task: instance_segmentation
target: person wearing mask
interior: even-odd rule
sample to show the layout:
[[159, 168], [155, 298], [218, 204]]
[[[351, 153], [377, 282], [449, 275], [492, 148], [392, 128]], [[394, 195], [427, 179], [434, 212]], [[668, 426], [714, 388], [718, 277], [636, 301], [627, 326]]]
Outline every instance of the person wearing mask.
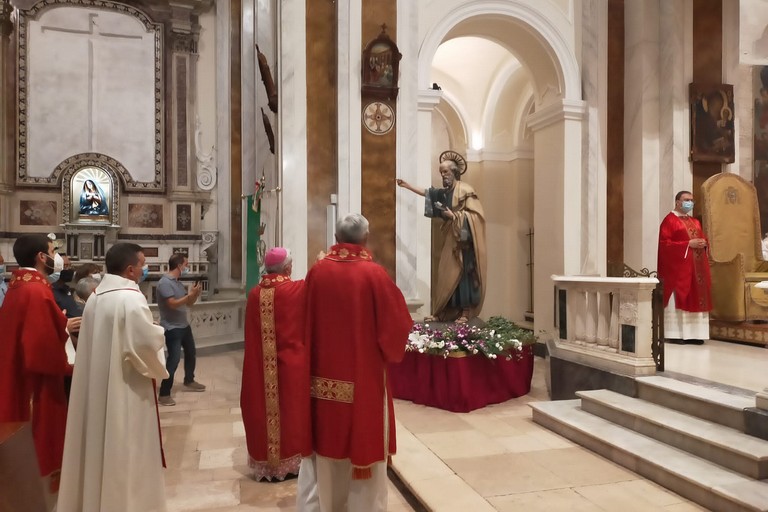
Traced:
[[108, 250], [106, 256], [107, 273], [85, 307], [74, 375], [64, 449], [61, 485], [57, 507], [58, 512], [108, 511], [113, 512], [164, 512], [166, 508], [161, 437], [154, 382], [166, 377], [163, 329], [155, 324], [146, 300], [138, 285], [144, 274], [144, 255], [141, 247], [131, 243], [117, 243]]
[[0, 311], [0, 422], [31, 422], [39, 470], [45, 482], [46, 497], [52, 506], [58, 489], [67, 414], [67, 403], [65, 395], [64, 377], [71, 373], [71, 367], [67, 362], [65, 344], [68, 334], [79, 331], [80, 318], [67, 319], [55, 302], [48, 279], [54, 270], [54, 243], [43, 234], [21, 235], [13, 244], [13, 254], [20, 268], [13, 273], [3, 306]]
[[192, 330], [188, 320], [188, 308], [198, 300], [202, 290], [200, 283], [195, 283], [188, 292], [185, 285], [178, 279], [188, 273], [189, 262], [186, 255], [177, 252], [169, 258], [169, 272], [160, 279], [157, 288], [157, 298], [160, 315], [160, 324], [165, 330], [166, 347], [168, 351], [167, 366], [169, 377], [162, 381], [159, 392], [159, 404], [166, 406], [172, 406], [177, 404], [171, 395], [175, 372], [180, 361], [182, 348], [184, 353], [184, 386], [187, 390], [200, 392], [205, 391], [206, 387], [195, 381], [196, 351]]
[[69, 285], [74, 276], [75, 272], [71, 267], [70, 261], [68, 257], [57, 253], [55, 258], [61, 259], [61, 269], [58, 274], [54, 273], [57, 278], [52, 284], [52, 289], [56, 303], [65, 313], [68, 318], [78, 317], [82, 316], [82, 308], [76, 301], [72, 290]]
[[78, 267], [74, 275], [74, 279], [76, 283], [82, 279], [86, 277], [92, 277], [97, 280], [100, 280], [102, 276], [101, 273], [102, 269], [99, 265], [92, 263], [84, 263]]
[[694, 203], [692, 194], [688, 191], [679, 191], [675, 198], [675, 208], [662, 221], [659, 232], [657, 269], [659, 278], [663, 282], [664, 304], [664, 334], [667, 342], [678, 344], [702, 344], [709, 336], [709, 312], [712, 308], [710, 271], [707, 251], [708, 243], [699, 221], [692, 216]]

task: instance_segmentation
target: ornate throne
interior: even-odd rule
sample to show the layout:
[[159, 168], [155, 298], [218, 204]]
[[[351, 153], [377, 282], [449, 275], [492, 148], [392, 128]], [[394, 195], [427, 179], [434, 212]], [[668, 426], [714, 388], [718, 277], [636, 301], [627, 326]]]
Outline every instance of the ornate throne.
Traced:
[[[709, 240], [709, 257], [711, 268], [713, 309], [710, 315], [715, 324], [719, 321], [730, 322], [746, 322], [758, 320], [768, 320], [768, 292], [754, 286], [762, 281], [768, 281], [768, 263], [762, 258], [760, 223], [756, 190], [753, 184], [734, 174], [722, 173], [707, 179], [702, 186], [703, 208], [703, 228]], [[764, 344], [761, 336], [756, 340], [752, 334], [746, 333], [727, 338]], [[719, 329], [713, 329], [713, 337], [718, 337]]]

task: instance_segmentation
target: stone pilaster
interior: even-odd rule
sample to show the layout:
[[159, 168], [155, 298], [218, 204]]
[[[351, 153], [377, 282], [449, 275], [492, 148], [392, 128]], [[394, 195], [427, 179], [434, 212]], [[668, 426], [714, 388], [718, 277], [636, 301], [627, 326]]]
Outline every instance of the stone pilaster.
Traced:
[[11, 19], [12, 7], [9, 0], [3, 0], [0, 6], [0, 231], [8, 231], [10, 227], [10, 210], [9, 199], [12, 192], [15, 136], [14, 138], [13, 124], [15, 119], [13, 107], [14, 94], [10, 40], [14, 27]]

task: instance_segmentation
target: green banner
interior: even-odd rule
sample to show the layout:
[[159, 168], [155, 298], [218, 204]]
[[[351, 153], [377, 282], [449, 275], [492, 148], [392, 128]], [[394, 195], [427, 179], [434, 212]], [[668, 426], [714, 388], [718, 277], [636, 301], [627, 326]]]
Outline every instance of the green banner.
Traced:
[[261, 272], [261, 266], [263, 255], [260, 231], [260, 196], [248, 195], [246, 198], [246, 271], [246, 296], [253, 287], [257, 285], [260, 280]]

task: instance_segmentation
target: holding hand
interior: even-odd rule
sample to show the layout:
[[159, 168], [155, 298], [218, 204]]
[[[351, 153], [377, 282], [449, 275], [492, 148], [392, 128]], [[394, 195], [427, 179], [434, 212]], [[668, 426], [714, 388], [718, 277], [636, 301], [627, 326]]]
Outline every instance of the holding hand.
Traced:
[[81, 317], [77, 317], [73, 318], [68, 318], [67, 323], [66, 329], [69, 334], [75, 334], [79, 332], [81, 323]]
[[706, 240], [702, 238], [694, 238], [696, 239], [691, 239], [689, 242], [689, 247], [696, 249], [701, 249], [706, 248], [707, 244]]

